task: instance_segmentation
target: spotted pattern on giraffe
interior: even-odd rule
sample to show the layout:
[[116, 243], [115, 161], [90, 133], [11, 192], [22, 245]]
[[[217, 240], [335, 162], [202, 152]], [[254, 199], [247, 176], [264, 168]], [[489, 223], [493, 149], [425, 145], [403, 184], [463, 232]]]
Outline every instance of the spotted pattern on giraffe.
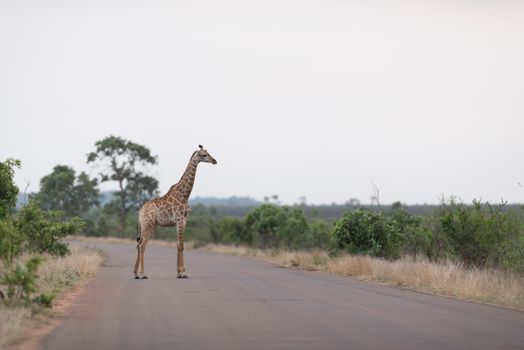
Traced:
[[183, 175], [179, 182], [172, 186], [164, 196], [146, 202], [140, 209], [138, 213], [138, 227], [139, 233], [137, 239], [137, 256], [135, 266], [133, 272], [136, 278], [147, 278], [144, 273], [144, 253], [148, 242], [154, 234], [156, 227], [160, 226], [163, 227], [176, 226], [177, 230], [177, 277], [182, 278], [186, 278], [183, 256], [184, 244], [184, 236], [187, 220], [191, 213], [191, 209], [188, 203], [189, 197], [193, 188], [198, 164], [202, 162], [216, 164], [218, 162], [199, 144], [199, 149], [193, 153]]

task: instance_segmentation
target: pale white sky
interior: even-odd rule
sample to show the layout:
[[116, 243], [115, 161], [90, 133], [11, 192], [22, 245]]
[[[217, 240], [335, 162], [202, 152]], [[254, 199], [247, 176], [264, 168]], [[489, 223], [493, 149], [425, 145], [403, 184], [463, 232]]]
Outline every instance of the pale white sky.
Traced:
[[201, 142], [218, 161], [218, 166], [202, 164], [192, 196], [216, 196], [245, 195], [259, 198], [276, 193], [288, 204], [305, 195], [309, 203], [343, 202], [353, 197], [367, 203], [372, 193], [371, 178], [380, 190], [381, 202], [436, 203], [441, 195], [456, 195], [466, 201], [476, 198], [493, 201], [524, 202], [524, 153], [524, 1], [446, 0], [433, 1], [361, 0], [124, 1], [102, 0], [78, 1], [0, 0], [0, 160], [14, 156], [24, 162], [15, 179], [22, 190], [29, 181], [29, 191], [37, 191], [39, 179], [61, 163], [96, 175], [96, 171], [84, 162], [96, 141], [112, 133], [148, 146], [159, 158], [159, 165], [149, 171], [159, 179], [162, 193], [179, 180], [191, 153]]

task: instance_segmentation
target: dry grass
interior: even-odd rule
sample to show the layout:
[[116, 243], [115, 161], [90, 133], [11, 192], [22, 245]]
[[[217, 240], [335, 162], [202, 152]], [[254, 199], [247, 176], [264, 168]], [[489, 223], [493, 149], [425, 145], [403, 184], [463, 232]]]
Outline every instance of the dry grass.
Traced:
[[32, 313], [31, 309], [25, 307], [9, 308], [5, 308], [0, 305], [0, 349], [5, 349], [11, 343], [21, 337], [24, 323], [28, 319], [29, 319]]
[[97, 237], [77, 236], [67, 236], [64, 241], [74, 242], [99, 243], [106, 243], [121, 244], [136, 245], [136, 241], [131, 239], [124, 238], [110, 237]]
[[437, 264], [426, 261], [414, 261], [407, 259], [391, 262], [364, 256], [345, 256], [340, 258], [330, 260], [327, 265], [327, 271], [334, 273], [405, 287], [437, 294], [456, 297], [468, 300], [490, 303], [511, 308], [524, 309], [524, 279], [516, 274], [494, 270], [475, 268], [466, 268], [459, 264], [452, 262]]
[[54, 258], [48, 257], [44, 263], [40, 267], [38, 271], [39, 277], [39, 292], [60, 291], [66, 288], [74, 286], [77, 282], [93, 278], [98, 271], [103, 261], [103, 257], [99, 252], [92, 249], [83, 248], [76, 245], [70, 245], [71, 251], [70, 255], [60, 258]]
[[[68, 236], [65, 241], [75, 242], [73, 241], [92, 243], [103, 243], [124, 244], [135, 245], [138, 243], [134, 240], [125, 238], [111, 237], [97, 237], [75, 236]], [[170, 241], [151, 239], [148, 244], [156, 246], [164, 247], [177, 248], [177, 245], [176, 241]], [[195, 243], [191, 241], [187, 241], [183, 243], [185, 249], [194, 249]]]
[[472, 301], [488, 303], [500, 306], [524, 310], [524, 278], [516, 274], [493, 270], [474, 268], [466, 268], [459, 264], [451, 262], [438, 264], [427, 261], [414, 261], [410, 258], [392, 262], [366, 256], [345, 256], [337, 258], [330, 258], [325, 251], [292, 251], [266, 250], [220, 245], [207, 245], [205, 249], [220, 253], [253, 257], [272, 262], [278, 263], [284, 266], [316, 271], [324, 271], [335, 274], [355, 277], [361, 279], [378, 282], [390, 285], [399, 286], [435, 294], [455, 297]]
[[[99, 269], [103, 259], [100, 253], [94, 250], [80, 247], [75, 245], [70, 246], [72, 254], [64, 257], [57, 257], [45, 256], [45, 260], [40, 266], [38, 270], [38, 293], [53, 292], [59, 294], [73, 287], [78, 283], [93, 277]], [[4, 349], [10, 344], [18, 340], [22, 337], [27, 324], [37, 315], [36, 310], [30, 306], [6, 307], [2, 304], [0, 306], [0, 349]], [[26, 255], [19, 258], [15, 263], [24, 263], [30, 256]], [[5, 271], [4, 266], [0, 266], [0, 271]]]

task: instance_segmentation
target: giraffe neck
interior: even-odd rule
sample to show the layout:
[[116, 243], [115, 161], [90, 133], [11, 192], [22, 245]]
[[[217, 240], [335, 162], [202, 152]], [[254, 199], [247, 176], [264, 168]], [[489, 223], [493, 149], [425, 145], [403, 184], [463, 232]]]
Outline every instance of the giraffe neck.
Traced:
[[192, 191], [195, 179], [197, 167], [199, 162], [198, 160], [194, 159], [194, 153], [189, 162], [183, 175], [178, 184], [178, 194], [179, 198], [186, 202], [187, 202]]

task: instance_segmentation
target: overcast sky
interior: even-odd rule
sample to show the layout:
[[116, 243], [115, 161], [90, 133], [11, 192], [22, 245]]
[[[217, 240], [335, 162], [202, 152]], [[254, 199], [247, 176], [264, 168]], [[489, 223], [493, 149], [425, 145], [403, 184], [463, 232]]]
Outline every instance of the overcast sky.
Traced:
[[29, 183], [28, 191], [37, 191], [40, 178], [49, 173], [56, 164], [65, 164], [94, 175], [98, 172], [85, 162], [96, 141], [113, 134], [148, 146], [159, 158], [159, 164], [148, 171], [159, 179], [162, 193], [179, 180], [191, 154], [201, 142], [218, 161], [218, 165], [201, 164], [192, 196], [251, 196], [259, 199], [275, 193], [286, 203], [294, 203], [304, 195], [309, 203], [344, 202], [353, 197], [369, 203], [373, 183], [379, 188], [381, 202], [437, 203], [441, 195], [455, 195], [467, 202], [475, 198], [494, 201], [524, 202], [524, 149], [524, 1], [482, 0], [397, 1], [393, 0], [344, 0], [132, 1], [94, 0], [86, 1], [0, 0], [0, 161], [10, 156], [21, 159], [24, 167], [16, 173], [16, 182], [22, 190]]

